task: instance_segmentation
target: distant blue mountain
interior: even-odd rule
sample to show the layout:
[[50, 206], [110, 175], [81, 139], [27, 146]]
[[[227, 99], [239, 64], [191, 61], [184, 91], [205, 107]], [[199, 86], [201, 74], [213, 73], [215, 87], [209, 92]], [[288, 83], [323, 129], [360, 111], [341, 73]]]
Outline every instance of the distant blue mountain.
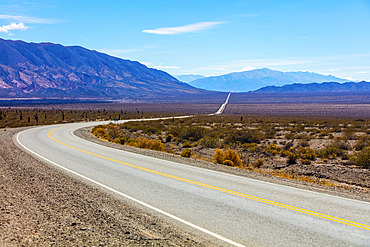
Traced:
[[205, 78], [205, 76], [201, 75], [187, 74], [185, 75], [178, 75], [174, 76], [174, 77], [183, 82], [184, 82], [188, 83], [197, 79]]
[[265, 68], [248, 71], [231, 73], [225, 75], [208, 77], [199, 79], [189, 82], [189, 84], [195, 87], [208, 90], [231, 92], [246, 92], [256, 90], [263, 87], [270, 86], [282, 86], [288, 84], [296, 83], [331, 82], [346, 82], [346, 80], [329, 75], [328, 76], [310, 72], [283, 72]]
[[343, 83], [331, 82], [317, 83], [301, 84], [297, 83], [289, 85], [279, 86], [269, 86], [253, 91], [259, 93], [306, 93], [339, 92], [349, 92], [353, 93], [362, 92], [370, 92], [370, 82], [363, 81], [358, 83], [354, 82], [349, 82]]

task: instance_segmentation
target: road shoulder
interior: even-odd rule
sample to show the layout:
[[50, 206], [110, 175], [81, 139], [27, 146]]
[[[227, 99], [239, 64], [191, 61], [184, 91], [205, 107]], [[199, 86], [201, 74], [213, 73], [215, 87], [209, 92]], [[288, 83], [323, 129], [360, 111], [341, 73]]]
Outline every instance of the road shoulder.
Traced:
[[209, 245], [208, 241], [189, 232], [184, 231], [177, 226], [145, 211], [141, 208], [112, 196], [98, 188], [86, 184], [78, 179], [72, 177], [49, 165], [35, 159], [18, 148], [12, 141], [13, 135], [26, 128], [0, 130], [0, 238], [0, 246], [49, 246], [53, 245], [60, 246], [130, 246], [134, 245], [143, 246], [196, 246]]

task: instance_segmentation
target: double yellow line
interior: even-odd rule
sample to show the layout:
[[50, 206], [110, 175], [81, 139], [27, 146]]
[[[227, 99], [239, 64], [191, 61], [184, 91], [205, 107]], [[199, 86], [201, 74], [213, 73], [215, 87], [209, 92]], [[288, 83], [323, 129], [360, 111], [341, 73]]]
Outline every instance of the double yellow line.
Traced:
[[258, 197], [227, 189], [215, 186], [192, 180], [180, 177], [162, 172], [150, 169], [118, 160], [94, 153], [72, 146], [61, 141], [53, 137], [51, 133], [57, 129], [66, 128], [64, 127], [59, 127], [51, 130], [47, 132], [47, 136], [54, 141], [64, 146], [83, 153], [106, 160], [116, 163], [143, 171], [169, 178], [191, 184], [218, 191], [252, 200], [286, 209], [321, 218], [340, 223], [352, 226], [370, 231], [370, 225], [363, 224], [348, 220], [324, 214], [293, 206]]

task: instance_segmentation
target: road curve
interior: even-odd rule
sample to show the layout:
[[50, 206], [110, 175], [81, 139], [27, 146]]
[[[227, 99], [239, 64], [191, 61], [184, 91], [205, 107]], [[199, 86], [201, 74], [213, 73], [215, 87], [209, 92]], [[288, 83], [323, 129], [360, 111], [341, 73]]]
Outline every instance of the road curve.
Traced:
[[289, 187], [194, 167], [102, 146], [77, 137], [72, 133], [77, 129], [103, 123], [105, 122], [84, 123], [57, 125], [32, 128], [18, 134], [14, 138], [17, 145], [34, 156], [80, 177], [88, 182], [102, 187], [171, 218], [208, 235], [221, 245], [248, 246], [370, 246], [370, 204], [368, 203]]

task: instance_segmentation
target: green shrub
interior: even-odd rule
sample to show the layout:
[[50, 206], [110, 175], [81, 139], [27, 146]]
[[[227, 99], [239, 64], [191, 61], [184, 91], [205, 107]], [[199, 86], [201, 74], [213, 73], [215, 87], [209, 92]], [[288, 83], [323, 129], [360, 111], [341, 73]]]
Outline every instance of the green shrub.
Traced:
[[114, 128], [108, 128], [107, 131], [108, 129], [108, 134], [113, 140], [119, 137], [120, 135], [119, 130], [118, 132], [117, 128], [113, 127]]
[[205, 129], [206, 128], [200, 127], [187, 127], [189, 128], [185, 128], [181, 136], [182, 139], [193, 140], [193, 141], [197, 141], [204, 137]]
[[341, 149], [336, 145], [331, 144], [323, 148], [318, 151], [318, 155], [322, 158], [332, 159], [336, 159], [336, 158], [341, 156], [343, 154], [343, 150]]
[[239, 130], [233, 131], [229, 134], [228, 134], [226, 138], [225, 143], [231, 145], [235, 144], [254, 143], [260, 143], [261, 139], [262, 141], [264, 137], [264, 135], [261, 131], [251, 129], [253, 130], [244, 130], [246, 131]]
[[303, 160], [314, 160], [316, 156], [314, 150], [310, 148], [306, 147], [300, 147], [298, 150], [298, 154], [299, 158], [301, 158]]
[[295, 164], [297, 161], [298, 155], [292, 152], [289, 152], [288, 150], [287, 155], [288, 156], [286, 156], [288, 160], [288, 164]]
[[294, 146], [294, 143], [291, 141], [290, 141], [286, 143], [283, 148], [284, 150], [288, 150]]
[[366, 137], [363, 137], [361, 138], [357, 141], [356, 142], [354, 146], [354, 149], [358, 151], [362, 150], [364, 147], [369, 146], [370, 146], [370, 138]]
[[351, 159], [352, 163], [356, 165], [362, 166], [366, 168], [370, 168], [370, 146], [366, 146], [368, 147], [365, 147], [360, 151], [355, 154]]
[[190, 158], [190, 157], [194, 155], [194, 152], [190, 149], [188, 148], [186, 149], [181, 152], [181, 156], [184, 157]]
[[170, 142], [174, 137], [172, 134], [168, 134], [166, 138], [166, 142]]
[[261, 166], [263, 165], [265, 160], [262, 158], [261, 158], [257, 159], [257, 161], [252, 165], [257, 168], [263, 167]]
[[123, 136], [121, 136], [117, 138], [113, 141], [118, 144], [123, 144], [121, 145], [125, 144], [126, 141], [127, 143], [127, 137]]
[[191, 148], [192, 146], [192, 144], [185, 140], [182, 145], [183, 148]]
[[244, 144], [246, 149], [250, 152], [254, 153], [255, 152], [257, 151], [258, 147], [259, 147], [257, 143], [248, 143]]
[[201, 145], [206, 148], [216, 148], [221, 146], [221, 144], [219, 140], [219, 139], [211, 137], [205, 137], [201, 139]]

